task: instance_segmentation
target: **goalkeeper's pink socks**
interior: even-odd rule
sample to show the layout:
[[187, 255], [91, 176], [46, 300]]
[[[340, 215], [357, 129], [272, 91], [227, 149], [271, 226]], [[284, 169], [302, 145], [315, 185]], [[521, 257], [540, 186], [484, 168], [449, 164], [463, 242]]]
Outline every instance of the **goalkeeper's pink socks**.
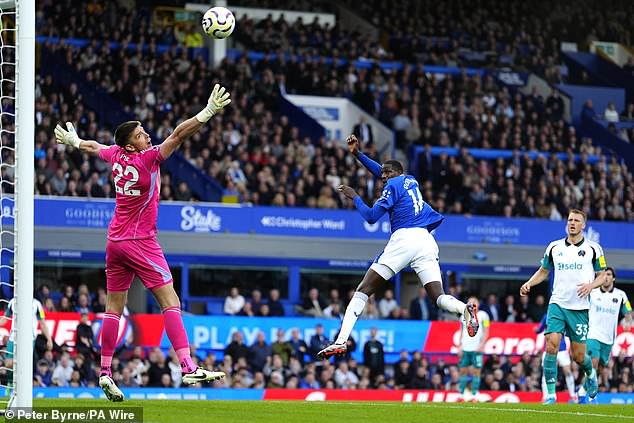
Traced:
[[100, 375], [106, 375], [110, 377], [112, 376], [111, 365], [112, 359], [114, 352], [118, 335], [120, 315], [110, 312], [106, 312], [103, 316], [102, 330], [101, 335], [101, 343], [102, 347], [101, 356], [101, 368]]
[[187, 335], [182, 320], [181, 311], [179, 306], [174, 306], [164, 309], [163, 312], [165, 329], [168, 337], [174, 349], [180, 363], [181, 367], [183, 373], [190, 373], [195, 371], [197, 367], [191, 357]]

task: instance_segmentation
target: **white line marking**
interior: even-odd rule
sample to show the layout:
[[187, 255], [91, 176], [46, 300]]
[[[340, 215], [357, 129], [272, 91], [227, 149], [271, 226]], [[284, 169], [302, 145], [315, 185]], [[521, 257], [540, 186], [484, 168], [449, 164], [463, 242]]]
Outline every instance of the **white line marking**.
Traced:
[[[461, 406], [445, 405], [442, 403], [433, 403], [433, 404], [417, 402], [410, 402], [406, 403], [396, 402], [387, 402], [370, 402], [373, 404], [384, 406], [401, 406], [407, 404], [416, 404], [417, 407], [430, 408], [435, 408], [458, 409], [468, 411], [485, 411], [489, 410], [505, 412], [518, 412], [542, 414], [550, 414], [567, 415], [581, 417], [591, 417], [616, 418], [630, 420], [634, 420], [634, 416], [623, 415], [619, 414], [609, 414], [593, 413], [566, 411], [561, 411], [542, 409], [513, 408], [493, 407], [475, 407]], [[323, 401], [325, 402], [315, 402], [312, 404], [325, 404], [334, 405], [334, 404], [350, 406], [360, 406], [367, 405], [369, 402]]]
[[505, 412], [519, 412], [543, 414], [549, 414], [568, 415], [582, 417], [599, 417], [616, 418], [634, 420], [634, 416], [630, 416], [617, 414], [614, 415], [610, 414], [590, 413], [566, 411], [546, 410], [533, 409], [515, 408], [491, 407], [484, 407], [480, 408], [476, 407], [471, 408], [456, 406], [444, 406], [446, 405], [437, 406], [426, 404], [419, 404], [423, 407], [432, 408], [440, 408], [459, 409], [471, 411], [474, 410], [481, 411], [491, 410]]

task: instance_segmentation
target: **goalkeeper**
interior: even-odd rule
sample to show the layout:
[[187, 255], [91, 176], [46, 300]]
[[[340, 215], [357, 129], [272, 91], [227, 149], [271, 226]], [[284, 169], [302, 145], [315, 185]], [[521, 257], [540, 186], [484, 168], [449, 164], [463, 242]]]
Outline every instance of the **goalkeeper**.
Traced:
[[78, 148], [81, 152], [96, 156], [111, 164], [116, 196], [116, 209], [109, 226], [106, 252], [107, 304], [103, 319], [100, 386], [110, 401], [122, 401], [125, 397], [112, 378], [111, 364], [117, 337], [120, 317], [126, 304], [128, 291], [136, 275], [153, 294], [163, 313], [166, 333], [180, 361], [183, 384], [192, 384], [224, 378], [225, 374], [221, 372], [211, 372], [196, 366], [191, 357], [188, 340], [181, 317], [180, 301], [173, 287], [173, 278], [157, 238], [156, 226], [161, 182], [160, 164], [171, 156], [186, 140], [199, 131], [202, 126], [231, 102], [229, 93], [216, 83], [205, 108], [195, 116], [184, 121], [160, 144], [153, 147], [149, 136], [139, 121], [124, 122], [117, 127], [114, 134], [115, 145], [106, 146], [94, 141], [80, 139], [71, 122], [66, 123], [67, 131], [59, 125], [55, 128], [56, 142]]

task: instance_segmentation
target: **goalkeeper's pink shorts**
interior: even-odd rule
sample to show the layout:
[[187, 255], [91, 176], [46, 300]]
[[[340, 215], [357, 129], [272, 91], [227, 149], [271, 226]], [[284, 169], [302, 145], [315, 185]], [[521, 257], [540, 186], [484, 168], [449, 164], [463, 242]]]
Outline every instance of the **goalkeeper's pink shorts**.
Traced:
[[107, 291], [126, 291], [130, 288], [135, 276], [137, 275], [146, 288], [152, 290], [172, 282], [173, 278], [161, 248], [155, 238], [148, 239], [114, 241], [108, 240], [106, 250], [106, 265]]

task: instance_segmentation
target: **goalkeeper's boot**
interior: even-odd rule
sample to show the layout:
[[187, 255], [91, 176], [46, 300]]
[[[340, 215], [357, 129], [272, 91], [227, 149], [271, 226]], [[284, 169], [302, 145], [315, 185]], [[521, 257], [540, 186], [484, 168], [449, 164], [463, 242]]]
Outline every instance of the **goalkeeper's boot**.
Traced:
[[116, 385], [112, 378], [105, 374], [100, 376], [99, 381], [99, 385], [103, 391], [107, 399], [113, 402], [120, 402], [124, 400], [124, 396], [122, 392]]
[[475, 303], [469, 302], [466, 306], [464, 310], [464, 317], [468, 334], [470, 337], [474, 337], [477, 333], [479, 328], [479, 324], [477, 316], [478, 308]]
[[186, 385], [191, 385], [202, 382], [207, 382], [219, 380], [225, 377], [225, 373], [221, 372], [210, 371], [199, 367], [196, 370], [190, 373], [183, 373], [182, 378], [182, 383]]
[[548, 394], [546, 398], [543, 403], [545, 405], [551, 405], [556, 404], [557, 399], [555, 394]]
[[597, 395], [598, 391], [598, 384], [596, 371], [593, 367], [591, 374], [586, 377], [584, 384], [584, 388], [587, 392], [587, 395], [590, 400], [594, 399]]
[[339, 344], [333, 343], [317, 353], [317, 358], [322, 360], [326, 360], [332, 356], [345, 354], [347, 351], [347, 344], [345, 343]]

